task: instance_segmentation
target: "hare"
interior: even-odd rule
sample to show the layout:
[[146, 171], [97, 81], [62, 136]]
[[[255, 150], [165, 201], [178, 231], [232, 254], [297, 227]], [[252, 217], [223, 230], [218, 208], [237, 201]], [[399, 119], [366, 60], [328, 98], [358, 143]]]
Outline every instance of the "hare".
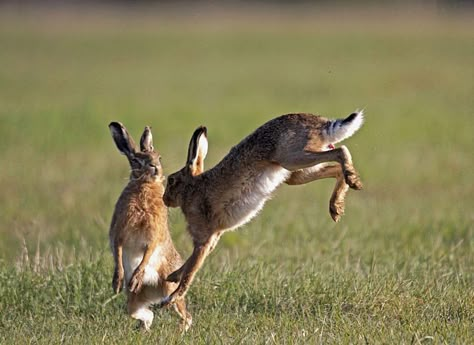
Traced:
[[192, 254], [181, 268], [167, 277], [168, 281], [179, 282], [178, 288], [170, 295], [163, 299], [160, 305], [164, 306], [179, 300], [185, 295], [197, 272], [224, 232], [244, 225], [257, 215], [277, 187], [283, 183], [294, 185], [304, 184], [318, 179], [335, 178], [336, 182], [330, 201], [329, 212], [336, 223], [344, 211], [344, 198], [349, 187], [358, 190], [363, 188], [358, 174], [353, 166], [350, 151], [344, 146], [335, 149], [334, 144], [352, 136], [363, 125], [363, 111], [350, 114], [347, 118], [332, 121], [320, 116], [309, 114], [287, 114], [273, 119], [261, 126], [235, 146], [230, 151], [215, 167], [205, 172], [203, 164], [208, 150], [207, 131], [205, 127], [197, 128], [190, 141], [186, 165], [180, 170], [169, 176], [163, 199], [167, 207], [180, 207], [187, 222], [187, 229], [192, 238], [194, 247]]
[[[164, 204], [162, 198], [164, 190], [161, 157], [153, 148], [151, 128], [146, 126], [140, 141], [140, 150], [137, 150], [135, 143], [125, 127], [121, 123], [113, 122], [108, 125], [118, 150], [128, 158], [131, 168], [131, 175], [128, 183], [117, 201], [111, 223], [109, 237], [115, 266], [112, 284], [115, 293], [119, 293], [125, 285], [127, 296], [127, 311], [130, 316], [141, 321], [145, 329], [149, 330], [154, 317], [153, 313], [149, 308], [151, 304], [159, 302], [163, 296], [168, 296], [178, 285], [164, 280], [168, 275], [181, 266], [182, 260], [174, 246], [168, 229], [167, 216], [167, 208]], [[176, 302], [174, 306], [176, 311], [183, 320], [183, 327], [186, 331], [191, 325], [193, 317], [187, 312], [184, 298]]]

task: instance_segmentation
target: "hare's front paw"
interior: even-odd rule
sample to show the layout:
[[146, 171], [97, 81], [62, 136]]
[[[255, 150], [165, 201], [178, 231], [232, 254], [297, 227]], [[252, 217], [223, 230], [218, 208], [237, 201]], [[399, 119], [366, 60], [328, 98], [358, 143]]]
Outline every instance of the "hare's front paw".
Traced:
[[119, 272], [118, 270], [115, 270], [112, 282], [113, 291], [117, 294], [120, 293], [123, 287], [123, 272]]
[[130, 292], [137, 293], [141, 290], [143, 282], [144, 272], [144, 270], [142, 270], [136, 269], [130, 280], [128, 289], [129, 287]]
[[160, 308], [166, 307], [174, 303], [174, 297], [172, 295], [164, 297], [160, 302], [159, 305]]

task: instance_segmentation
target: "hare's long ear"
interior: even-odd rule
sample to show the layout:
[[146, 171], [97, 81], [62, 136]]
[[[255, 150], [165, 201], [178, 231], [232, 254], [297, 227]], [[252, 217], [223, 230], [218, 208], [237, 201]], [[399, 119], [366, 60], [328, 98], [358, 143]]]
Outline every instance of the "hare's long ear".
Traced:
[[143, 152], [153, 152], [154, 150], [153, 143], [153, 139], [151, 131], [151, 127], [147, 126], [146, 126], [140, 140], [140, 150]]
[[207, 132], [207, 128], [202, 126], [196, 129], [190, 141], [188, 152], [187, 166], [192, 176], [196, 176], [202, 173], [204, 169], [204, 160], [207, 154], [208, 149]]
[[127, 130], [121, 123], [117, 122], [112, 122], [109, 124], [109, 128], [115, 143], [120, 152], [130, 158], [135, 154], [136, 150], [136, 145], [132, 138], [129, 134]]

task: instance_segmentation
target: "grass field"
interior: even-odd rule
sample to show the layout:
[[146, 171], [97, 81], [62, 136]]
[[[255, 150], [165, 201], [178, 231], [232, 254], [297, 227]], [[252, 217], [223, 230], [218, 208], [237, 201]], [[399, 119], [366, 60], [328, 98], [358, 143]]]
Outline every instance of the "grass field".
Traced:
[[[0, 268], [0, 344], [92, 343], [295, 344], [305, 343], [472, 344], [474, 340], [474, 193], [473, 176], [474, 54], [472, 18], [359, 16], [317, 13], [308, 11], [303, 15], [257, 17], [207, 15], [176, 17], [117, 13], [101, 15], [56, 13], [0, 14]], [[140, 332], [124, 311], [125, 296], [112, 297], [112, 260], [107, 241], [108, 224], [116, 200], [128, 177], [128, 164], [114, 146], [106, 125], [113, 120], [122, 121], [136, 138], [145, 125], [153, 126], [156, 147], [162, 154], [166, 174], [182, 167], [191, 133], [200, 123], [208, 126], [210, 145], [207, 166], [213, 166], [233, 145], [263, 122], [279, 114], [303, 111], [339, 118], [360, 107], [366, 110], [366, 124], [356, 136], [346, 141], [365, 185], [363, 192], [349, 191], [345, 217], [334, 225], [327, 209], [333, 181], [320, 181], [300, 187], [282, 187], [255, 221], [234, 233], [226, 234], [201, 271], [187, 297], [194, 324], [186, 335], [179, 334], [178, 318], [170, 311], [157, 310], [151, 333]], [[170, 210], [170, 221], [176, 246], [184, 257], [190, 254], [191, 245], [179, 210]]]

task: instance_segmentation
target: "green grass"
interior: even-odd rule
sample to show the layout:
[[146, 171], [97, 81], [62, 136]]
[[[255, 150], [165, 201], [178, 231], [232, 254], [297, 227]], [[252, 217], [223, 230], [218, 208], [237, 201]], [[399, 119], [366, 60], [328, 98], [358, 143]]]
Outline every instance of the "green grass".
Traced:
[[[20, 17], [6, 14], [0, 17], [0, 191], [0, 344], [55, 343], [263, 343], [268, 344], [335, 343], [470, 344], [474, 338], [474, 206], [472, 176], [474, 86], [472, 28], [468, 20], [424, 17], [411, 21], [366, 17], [346, 17], [341, 25], [334, 13], [329, 17], [316, 13], [283, 19], [237, 16], [227, 21], [218, 16], [174, 18], [148, 16], [127, 18], [122, 14], [63, 16], [35, 13]], [[145, 125], [153, 126], [156, 147], [161, 151], [166, 174], [179, 169], [184, 161], [189, 137], [199, 124], [208, 125], [210, 146], [206, 167], [213, 166], [237, 142], [263, 122], [279, 114], [302, 111], [340, 118], [357, 108], [366, 108], [366, 124], [347, 144], [365, 184], [364, 191], [348, 193], [346, 213], [339, 224], [332, 224], [327, 208], [333, 181], [320, 181], [300, 187], [283, 186], [254, 221], [238, 231], [224, 235], [190, 290], [187, 301], [195, 323], [187, 335], [181, 335], [174, 312], [157, 310], [151, 333], [136, 331], [136, 323], [125, 314], [124, 296], [111, 297], [112, 262], [107, 243], [108, 225], [114, 204], [128, 177], [128, 165], [113, 144], [106, 125], [113, 120], [122, 121], [136, 138]], [[191, 245], [179, 210], [170, 210], [170, 221], [176, 246], [184, 257], [190, 254]]]

